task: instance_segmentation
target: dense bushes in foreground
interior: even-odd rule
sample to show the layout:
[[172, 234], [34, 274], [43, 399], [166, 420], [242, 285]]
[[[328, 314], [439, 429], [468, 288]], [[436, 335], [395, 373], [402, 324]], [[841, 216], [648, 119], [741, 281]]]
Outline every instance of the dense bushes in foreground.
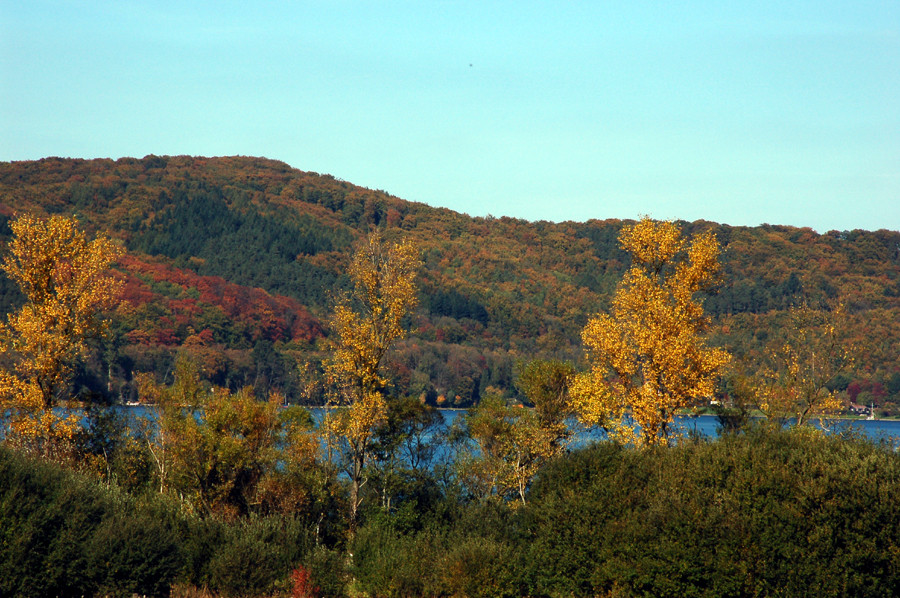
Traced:
[[141, 592], [160, 594], [172, 583], [185, 558], [180, 545], [181, 538], [176, 521], [161, 505], [142, 504], [113, 490], [102, 490], [95, 481], [18, 455], [4, 449], [0, 451], [0, 589], [2, 596], [79, 596], [105, 592], [118, 593]]
[[900, 584], [900, 457], [864, 441], [822, 436], [803, 428], [786, 433], [760, 433], [654, 451], [635, 451], [602, 444], [574, 455], [547, 470], [533, 489], [531, 506], [523, 516], [524, 575], [527, 593], [558, 595], [612, 593], [692, 596], [803, 595], [897, 596]]
[[327, 546], [317, 540], [309, 525], [292, 518], [251, 518], [232, 524], [189, 516], [163, 497], [135, 497], [72, 473], [0, 449], [0, 592], [2, 596], [165, 595], [175, 583], [235, 596], [289, 594], [290, 572], [299, 565], [323, 595], [411, 596], [416, 595], [516, 596], [653, 595], [714, 596], [786, 595], [791, 596], [900, 596], [900, 454], [863, 439], [821, 435], [805, 430], [758, 430], [709, 442], [688, 442], [667, 449], [639, 450], [604, 443], [568, 454], [548, 465], [538, 476], [523, 508], [495, 502], [472, 502], [441, 485], [442, 498], [413, 507], [398, 496], [391, 512], [371, 507], [352, 540]]
[[514, 510], [489, 505], [468, 505], [451, 524], [431, 526], [413, 533], [391, 532], [391, 522], [382, 520], [361, 530], [354, 542], [355, 574], [361, 588], [373, 595], [644, 596], [744, 596], [767, 595], [804, 596], [900, 596], [900, 456], [892, 450], [861, 439], [824, 436], [802, 429], [787, 431], [760, 430], [738, 436], [728, 435], [713, 442], [689, 442], [669, 449], [637, 450], [604, 443], [562, 457], [540, 473], [531, 490], [527, 507]]
[[285, 517], [249, 518], [231, 524], [212, 518], [199, 518], [182, 512], [176, 499], [153, 493], [133, 496], [91, 478], [0, 448], [0, 596], [97, 596], [168, 595], [174, 583], [196, 586], [231, 595], [259, 595], [281, 585], [295, 565], [310, 552], [315, 530], [298, 518]]

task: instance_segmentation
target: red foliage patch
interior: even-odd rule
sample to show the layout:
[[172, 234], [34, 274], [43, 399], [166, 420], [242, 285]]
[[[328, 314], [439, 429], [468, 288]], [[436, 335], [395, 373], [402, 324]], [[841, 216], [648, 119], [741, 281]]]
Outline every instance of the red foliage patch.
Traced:
[[[172, 313], [176, 324], [186, 325], [203, 312], [203, 304], [217, 306], [230, 318], [247, 326], [252, 332], [254, 339], [309, 341], [324, 335], [323, 327], [299, 302], [292, 298], [279, 295], [272, 295], [262, 289], [240, 286], [215, 276], [201, 276], [191, 272], [160, 263], [149, 262], [132, 255], [126, 255], [119, 262], [125, 273], [125, 288], [122, 297], [136, 307], [154, 301], [162, 301]], [[168, 282], [196, 295], [199, 299], [191, 297], [165, 298], [154, 292], [146, 280], [157, 282]], [[161, 329], [157, 334], [160, 344], [171, 344], [171, 337], [161, 338]]]

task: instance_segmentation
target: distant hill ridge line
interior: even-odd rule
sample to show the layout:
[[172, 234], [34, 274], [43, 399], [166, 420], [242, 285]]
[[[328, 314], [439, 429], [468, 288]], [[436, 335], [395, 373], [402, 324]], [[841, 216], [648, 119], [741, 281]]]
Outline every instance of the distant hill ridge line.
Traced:
[[[281, 160], [259, 156], [234, 155], [226, 156], [159, 155], [149, 154], [141, 158], [129, 157], [113, 158], [77, 158], [53, 156], [32, 160], [0, 161], [0, 184], [13, 182], [8, 179], [9, 173], [6, 168], [11, 167], [16, 170], [23, 165], [37, 165], [41, 167], [55, 165], [61, 166], [68, 165], [70, 169], [69, 176], [84, 176], [83, 172], [76, 170], [83, 166], [102, 167], [106, 168], [126, 165], [143, 164], [150, 169], [157, 168], [165, 169], [169, 164], [176, 166], [189, 166], [194, 169], [221, 167], [233, 168], [237, 166], [250, 167], [284, 175], [292, 174], [319, 178], [332, 181], [339, 185], [348, 186], [356, 191], [375, 194], [401, 202], [435, 210], [447, 210], [453, 213], [469, 217], [467, 214], [443, 207], [402, 199], [384, 190], [367, 188], [342, 179], [331, 174], [306, 171], [292, 166]], [[703, 222], [715, 225], [737, 228], [754, 228], [769, 227], [804, 230], [809, 230], [816, 234], [827, 234], [835, 232], [846, 232], [850, 230], [817, 233], [809, 227], [774, 224], [763, 224], [755, 226], [729, 225], [701, 219], [696, 222]], [[488, 216], [487, 219], [510, 219], [522, 222], [534, 223], [547, 221], [532, 221], [512, 216]], [[603, 222], [608, 220], [600, 218], [593, 218], [585, 221], [573, 221], [553, 222], [558, 225], [570, 222], [587, 223], [596, 221]], [[874, 232], [867, 229], [852, 229], [857, 231]], [[882, 231], [897, 232], [892, 229], [877, 229]], [[29, 173], [33, 173], [34, 169], [28, 168]], [[17, 171], [17, 176], [21, 177], [22, 173]], [[483, 219], [483, 217], [471, 217], [475, 219]], [[67, 174], [57, 170], [58, 174]], [[19, 182], [25, 182], [19, 177]]]
[[[260, 234], [277, 241], [256, 249], [279, 253], [283, 262], [302, 258], [308, 274], [323, 274], [322, 265], [335, 279], [354, 240], [373, 227], [403, 230], [415, 237], [421, 237], [426, 250], [432, 250], [436, 240], [447, 249], [472, 251], [462, 244], [476, 242], [488, 267], [502, 270], [482, 282], [502, 284], [514, 267], [549, 270], [529, 260], [530, 254], [547, 262], [549, 252], [557, 254], [547, 264], [557, 279], [581, 275], [582, 286], [595, 287], [574, 263], [574, 272], [559, 272], [560, 244], [567, 253], [584, 253], [587, 243], [593, 245], [593, 255], [586, 255], [588, 270], [599, 267], [622, 271], [627, 257], [618, 250], [616, 235], [624, 220], [602, 220], [555, 223], [507, 218], [474, 218], [451, 210], [403, 200], [382, 191], [373, 191], [333, 177], [294, 169], [282, 161], [252, 157], [147, 156], [143, 158], [95, 159], [46, 158], [42, 160], [0, 163], [0, 209], [7, 218], [17, 210], [76, 212], [87, 224], [124, 240], [131, 251], [175, 259], [174, 265], [189, 267], [204, 275], [223, 275], [224, 265], [203, 266], [211, 259], [221, 261], [221, 251], [210, 256], [216, 240], [248, 243], [238, 232], [257, 228], [255, 240], [260, 242]], [[827, 241], [826, 254], [834, 255], [848, 239], [866, 238], [867, 251], [863, 255], [895, 265], [900, 261], [900, 234], [893, 231], [849, 231], [819, 234], [810, 229], [785, 226], [734, 227], [705, 221], [681, 223], [688, 233], [698, 228], [715, 228], [724, 247], [726, 272], [739, 275], [737, 253], [756, 253], [747, 265], [768, 260], [772, 255], [759, 255], [761, 241], [793, 262], [794, 281], [787, 271], [781, 280], [767, 282], [764, 287], [790, 283], [794, 288], [806, 268], [803, 248]], [[301, 290], [270, 282], [260, 288], [309, 301]], [[829, 265], [834, 276], [854, 267], [856, 259]], [[491, 255], [491, 248], [504, 244], [517, 246], [512, 255]], [[457, 274], [454, 255], [446, 255], [437, 264]], [[238, 275], [236, 283], [253, 285], [252, 277]], [[444, 273], [432, 270], [430, 278], [440, 279]]]

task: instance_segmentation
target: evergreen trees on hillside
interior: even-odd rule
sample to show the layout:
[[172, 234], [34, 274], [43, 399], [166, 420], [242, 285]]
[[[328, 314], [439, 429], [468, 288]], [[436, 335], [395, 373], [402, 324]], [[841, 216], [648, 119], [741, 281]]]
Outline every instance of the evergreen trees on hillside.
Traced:
[[[624, 222], [595, 220], [584, 223], [531, 223], [511, 218], [475, 218], [402, 200], [325, 175], [294, 170], [282, 163], [258, 158], [205, 158], [148, 156], [142, 159], [100, 160], [51, 159], [0, 164], [0, 218], [18, 211], [77, 213], [86, 227], [121, 240], [130, 251], [129, 262], [121, 268], [134, 309], [123, 317], [146, 333], [123, 339], [118, 351], [132, 353], [134, 363], [151, 363], [164, 354], [171, 363], [173, 350], [208, 329], [219, 347], [229, 353], [226, 377], [236, 383], [256, 376], [245, 355], [260, 338], [274, 343], [282, 356], [304, 351], [315, 362], [314, 334], [296, 333], [289, 321], [305, 321], [309, 312], [323, 323], [332, 292], [349, 288], [344, 273], [353, 241], [373, 228], [401, 229], [421, 246], [425, 264], [419, 313], [414, 317], [411, 340], [422, 352], [409, 376], [408, 391], [465, 402], [484, 391], [489, 379], [510, 396], [515, 386], [501, 374], [518, 360], [536, 357], [579, 360], [579, 334], [589, 316], [606, 308], [630, 259], [615, 242]], [[750, 358], [762, 353], [769, 329], [783, 311], [802, 304], [820, 307], [841, 299], [847, 307], [852, 333], [859, 340], [872, 339], [863, 358], [868, 368], [855, 380], [860, 388], [884, 388], [899, 370], [900, 296], [900, 232], [833, 231], [820, 235], [810, 230], [779, 226], [733, 227], [701, 222], [681, 223], [687, 236], [701, 229], [712, 229], [722, 247], [723, 281], [704, 305], [714, 320], [714, 338]], [[231, 284], [266, 290], [281, 307], [273, 310], [274, 320], [253, 311], [254, 302], [237, 303], [206, 295], [198, 301], [191, 294], [216, 276]], [[898, 401], [897, 394], [866, 391], [865, 399], [890, 410]], [[14, 288], [0, 280], [0, 302], [10, 310], [21, 300]], [[306, 308], [306, 315], [278, 297], [285, 296]], [[461, 367], [448, 367], [447, 354]]]

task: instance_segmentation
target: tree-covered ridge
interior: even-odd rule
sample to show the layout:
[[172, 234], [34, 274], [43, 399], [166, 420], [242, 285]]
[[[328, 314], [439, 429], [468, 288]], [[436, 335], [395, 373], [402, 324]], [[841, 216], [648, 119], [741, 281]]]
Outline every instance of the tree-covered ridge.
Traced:
[[[402, 200], [383, 192], [361, 188], [327, 175], [299, 171], [277, 161], [242, 157], [210, 158], [148, 156], [142, 159], [98, 160], [47, 159], [30, 162], [0, 163], [0, 213], [5, 219], [22, 212], [75, 214], [88, 230], [104, 232], [127, 247], [130, 257], [120, 266], [135, 300], [129, 323], [150, 337], [124, 338], [119, 352], [135, 354], [121, 366], [171, 363], [171, 352], [209, 329], [214, 343], [230, 356], [224, 368], [245, 372], [228, 378], [234, 381], [257, 377], [250, 354], [257, 341], [270, 342], [277, 355], [315, 357], [314, 332], [295, 334], [292, 321], [311, 332], [327, 318], [335, 291], [349, 288], [345, 273], [354, 244], [372, 228], [383, 229], [387, 239], [403, 236], [420, 246], [425, 266], [420, 282], [420, 305], [410, 338], [400, 343], [389, 360], [397, 375], [397, 391], [464, 404], [479, 398], [489, 385], [512, 393], [515, 362], [535, 356], [579, 361], [581, 355], [579, 333], [590, 316], [606, 307], [630, 261], [617, 242], [622, 220], [594, 220], [583, 223], [528, 222], [511, 218], [478, 218]], [[780, 226], [734, 227], [701, 221], [681, 224], [686, 236], [711, 229], [722, 246], [723, 276], [715, 294], [704, 301], [707, 312], [715, 318], [716, 340], [731, 347], [737, 359], [756, 355], [779, 334], [778, 321], [788, 307], [804, 302], [820, 305], [842, 300], [849, 311], [853, 337], [868, 341], [860, 374], [845, 382], [854, 399], [889, 403], [900, 391], [900, 232], [834, 231], [820, 235], [811, 230]], [[190, 277], [239, 285], [246, 301], [227, 304], [225, 293], [194, 299]], [[256, 306], [268, 303], [276, 322], [267, 328]], [[16, 303], [15, 290], [1, 280], [5, 308]], [[270, 298], [258, 301], [250, 289], [262, 289]], [[300, 382], [284, 380], [283, 388], [296, 388]]]

